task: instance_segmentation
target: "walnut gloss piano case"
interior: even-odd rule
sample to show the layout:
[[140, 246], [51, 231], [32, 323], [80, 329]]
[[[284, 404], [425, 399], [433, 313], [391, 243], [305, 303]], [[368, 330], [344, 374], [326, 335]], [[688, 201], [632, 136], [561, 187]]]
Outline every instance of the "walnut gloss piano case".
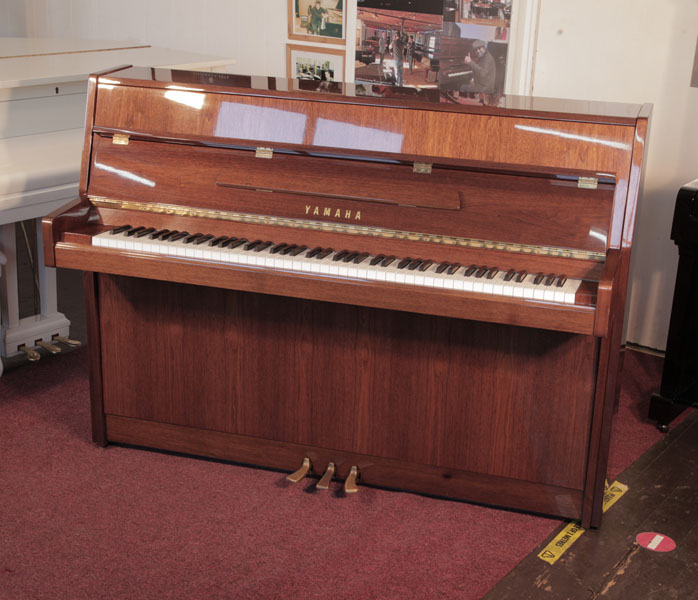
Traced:
[[517, 97], [465, 99], [424, 91], [127, 67], [91, 77], [79, 200], [43, 221], [46, 264], [85, 271], [94, 442], [132, 444], [293, 471], [309, 458], [310, 474], [321, 476], [333, 462], [335, 479], [345, 480], [354, 466], [357, 482], [579, 519], [585, 527], [599, 525], [617, 378], [632, 236], [650, 108], [641, 106]]

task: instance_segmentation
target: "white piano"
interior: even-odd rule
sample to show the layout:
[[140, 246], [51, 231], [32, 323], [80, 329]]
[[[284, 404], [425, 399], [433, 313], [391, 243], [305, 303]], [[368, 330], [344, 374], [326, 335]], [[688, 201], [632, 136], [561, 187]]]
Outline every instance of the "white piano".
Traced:
[[42, 354], [38, 350], [42, 344], [49, 352], [57, 337], [69, 338], [70, 322], [57, 309], [55, 270], [43, 266], [40, 230], [37, 239], [38, 248], [32, 251], [38, 283], [40, 300], [37, 313], [20, 319], [18, 288], [17, 245], [25, 242], [16, 238], [16, 223], [33, 219], [33, 227], [40, 228], [40, 218], [77, 197], [86, 102], [87, 77], [90, 73], [125, 64], [156, 66], [204, 71], [228, 72], [235, 60], [143, 45], [111, 41], [40, 38], [0, 38], [0, 376], [3, 370], [2, 359], [24, 353], [32, 360], [38, 360]]

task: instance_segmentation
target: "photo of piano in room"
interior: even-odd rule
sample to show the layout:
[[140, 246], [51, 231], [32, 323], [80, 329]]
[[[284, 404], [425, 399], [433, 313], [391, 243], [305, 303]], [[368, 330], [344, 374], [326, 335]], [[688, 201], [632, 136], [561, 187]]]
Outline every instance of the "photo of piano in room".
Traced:
[[459, 23], [444, 23], [444, 29], [440, 43], [440, 66], [438, 76], [439, 89], [449, 93], [454, 99], [485, 100], [487, 104], [496, 104], [496, 98], [502, 97], [506, 70], [508, 43], [508, 31], [496, 27]]
[[359, 0], [357, 18], [357, 43], [355, 61], [355, 82], [360, 83], [369, 83], [417, 88], [436, 87], [435, 65], [438, 61], [438, 41], [443, 25], [442, 2], [395, 0]]
[[480, 23], [505, 27], [509, 27], [509, 23], [511, 19], [512, 4], [512, 0], [454, 0], [461, 6], [457, 7], [457, 19], [463, 22]]

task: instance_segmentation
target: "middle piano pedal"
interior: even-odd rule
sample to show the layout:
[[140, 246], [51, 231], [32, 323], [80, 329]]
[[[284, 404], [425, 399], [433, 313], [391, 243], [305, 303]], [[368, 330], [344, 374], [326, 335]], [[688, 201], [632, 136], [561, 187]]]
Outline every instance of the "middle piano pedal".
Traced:
[[322, 490], [327, 490], [333, 477], [335, 470], [335, 462], [330, 462], [327, 467], [326, 471], [322, 477], [316, 485], [316, 488]]

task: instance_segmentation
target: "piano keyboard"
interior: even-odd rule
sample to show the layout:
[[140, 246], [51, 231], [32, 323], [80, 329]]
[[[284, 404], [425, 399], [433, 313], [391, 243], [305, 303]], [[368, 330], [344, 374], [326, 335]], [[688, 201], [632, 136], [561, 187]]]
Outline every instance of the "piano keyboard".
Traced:
[[311, 248], [307, 246], [199, 233], [123, 225], [93, 237], [92, 246], [162, 255], [268, 268], [280, 270], [392, 283], [513, 297], [573, 305], [581, 281], [560, 275], [510, 270], [506, 271], [480, 265], [466, 265], [409, 257], [400, 257], [320, 247]]

